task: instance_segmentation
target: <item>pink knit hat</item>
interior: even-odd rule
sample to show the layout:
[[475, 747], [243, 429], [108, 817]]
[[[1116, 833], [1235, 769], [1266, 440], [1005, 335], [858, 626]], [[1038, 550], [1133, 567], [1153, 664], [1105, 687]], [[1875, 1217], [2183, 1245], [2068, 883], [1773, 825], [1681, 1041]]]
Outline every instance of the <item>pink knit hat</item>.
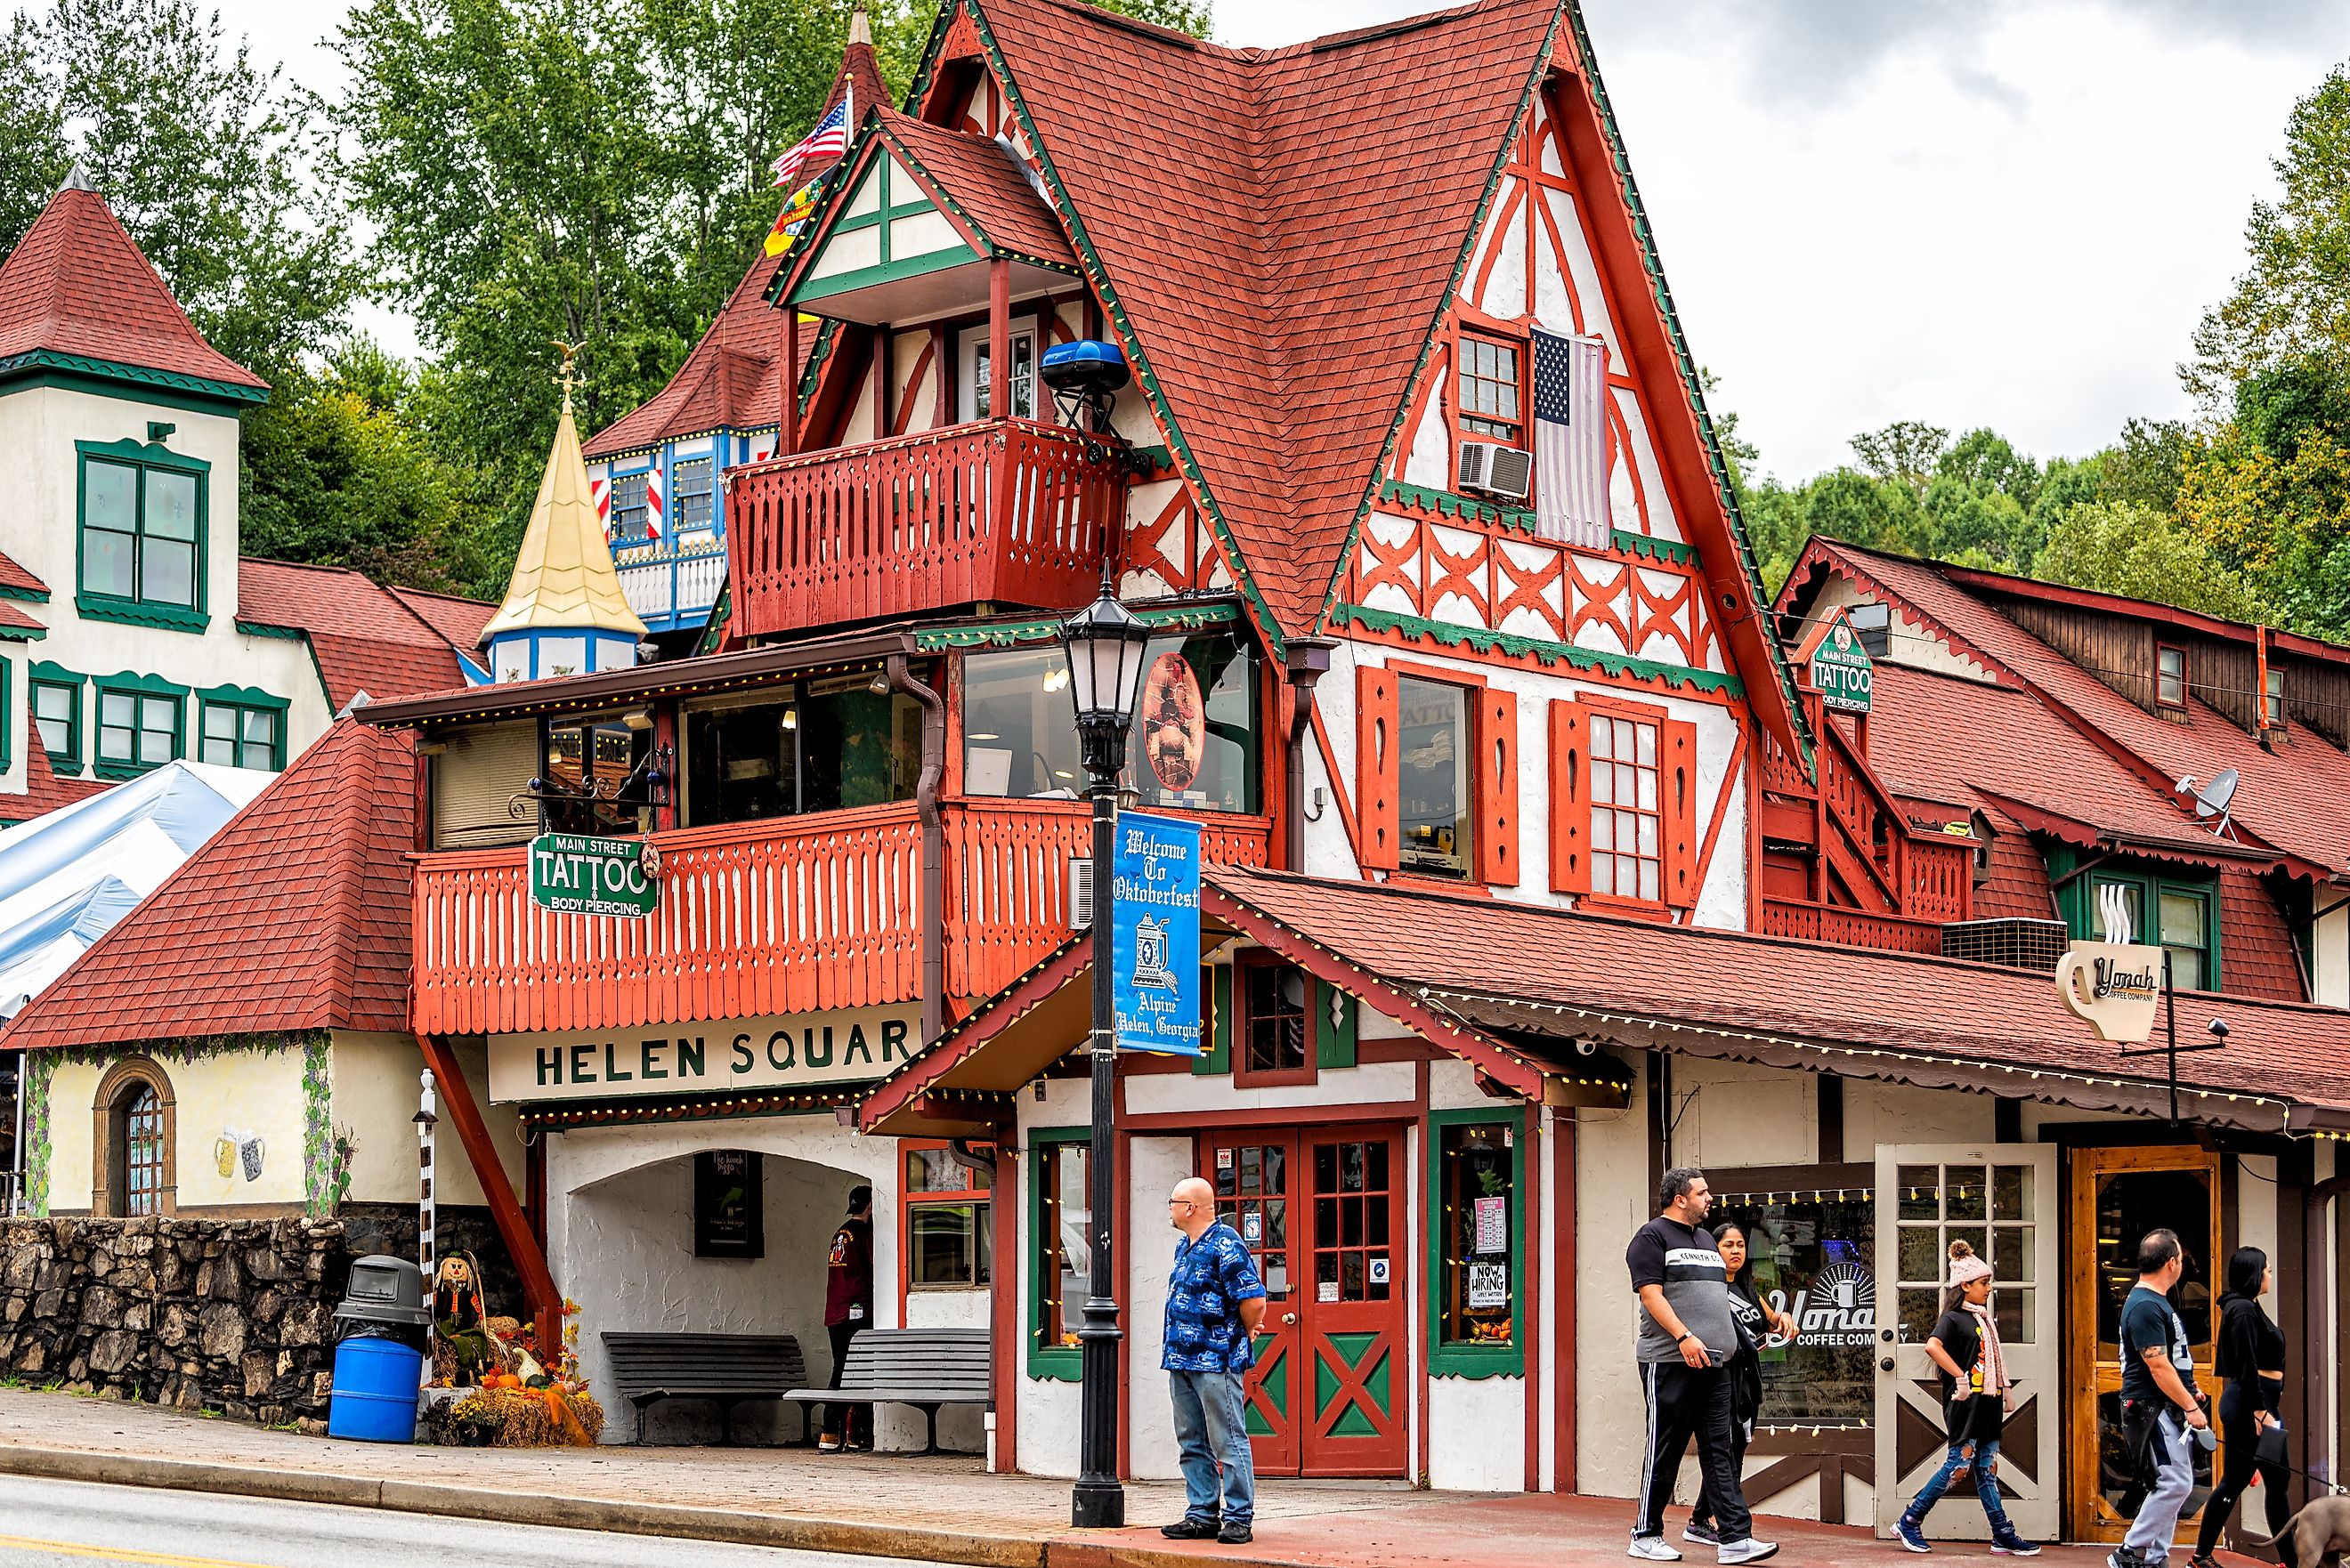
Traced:
[[1993, 1272], [1990, 1264], [1974, 1253], [1970, 1246], [1965, 1241], [1953, 1241], [1950, 1247], [1950, 1264], [1947, 1282], [1952, 1287], [1962, 1286], [1975, 1280], [1991, 1277]]

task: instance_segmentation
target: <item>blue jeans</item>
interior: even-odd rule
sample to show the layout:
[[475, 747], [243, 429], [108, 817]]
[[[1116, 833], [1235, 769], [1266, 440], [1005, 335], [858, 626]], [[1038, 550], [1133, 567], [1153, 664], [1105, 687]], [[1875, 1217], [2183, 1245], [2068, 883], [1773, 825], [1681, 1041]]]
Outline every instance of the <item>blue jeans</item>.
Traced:
[[1253, 1511], [1253, 1457], [1244, 1417], [1244, 1374], [1170, 1371], [1175, 1430], [1187, 1493], [1186, 1518], [1197, 1522], [1252, 1523]]
[[1951, 1445], [1940, 1469], [1927, 1482], [1908, 1508], [1906, 1518], [1921, 1525], [1926, 1515], [1950, 1490], [1959, 1470], [1970, 1467], [1976, 1491], [1995, 1534], [2010, 1532], [2012, 1528], [2004, 1511], [1994, 1472], [1999, 1446], [1997, 1440], [1970, 1440]]

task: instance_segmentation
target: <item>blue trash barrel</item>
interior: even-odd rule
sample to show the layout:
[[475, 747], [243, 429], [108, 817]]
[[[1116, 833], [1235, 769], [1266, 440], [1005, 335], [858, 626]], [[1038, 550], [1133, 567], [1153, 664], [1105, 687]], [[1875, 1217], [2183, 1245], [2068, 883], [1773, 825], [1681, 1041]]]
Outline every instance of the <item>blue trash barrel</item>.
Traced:
[[411, 1443], [414, 1439], [423, 1357], [418, 1350], [385, 1337], [357, 1337], [342, 1340], [335, 1355], [328, 1433], [332, 1437], [381, 1442]]

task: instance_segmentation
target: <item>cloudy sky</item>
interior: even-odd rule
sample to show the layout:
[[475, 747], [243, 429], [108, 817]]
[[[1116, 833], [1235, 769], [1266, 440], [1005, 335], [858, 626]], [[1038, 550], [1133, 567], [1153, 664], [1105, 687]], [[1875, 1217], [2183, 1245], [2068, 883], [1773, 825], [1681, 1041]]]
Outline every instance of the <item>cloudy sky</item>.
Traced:
[[[2290, 106], [2350, 53], [2349, 0], [1584, 0], [1595, 44], [1695, 354], [1720, 377], [1716, 410], [1735, 410], [1771, 472], [1794, 479], [1848, 459], [1848, 436], [1906, 417], [1961, 429], [1987, 423], [2039, 455], [2093, 451], [2131, 416], [2191, 412], [2173, 373], [2195, 322], [2238, 271], [2250, 204], [2274, 189], [2272, 167]], [[1217, 0], [1219, 40], [1267, 47], [1427, 9], [1432, 0]], [[316, 42], [339, 14], [339, 0], [218, 0], [225, 24], [303, 81], [331, 89], [333, 63]], [[396, 320], [375, 324], [396, 345], [408, 337]]]

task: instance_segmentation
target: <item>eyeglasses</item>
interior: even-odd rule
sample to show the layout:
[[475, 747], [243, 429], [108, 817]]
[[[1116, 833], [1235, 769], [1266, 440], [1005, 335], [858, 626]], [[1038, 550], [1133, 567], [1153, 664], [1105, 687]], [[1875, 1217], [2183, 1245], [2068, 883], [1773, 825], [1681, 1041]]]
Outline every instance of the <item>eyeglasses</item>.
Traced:
[[1197, 1207], [1197, 1200], [1190, 1200], [1170, 1197], [1168, 1200], [1170, 1206], [1188, 1209]]

